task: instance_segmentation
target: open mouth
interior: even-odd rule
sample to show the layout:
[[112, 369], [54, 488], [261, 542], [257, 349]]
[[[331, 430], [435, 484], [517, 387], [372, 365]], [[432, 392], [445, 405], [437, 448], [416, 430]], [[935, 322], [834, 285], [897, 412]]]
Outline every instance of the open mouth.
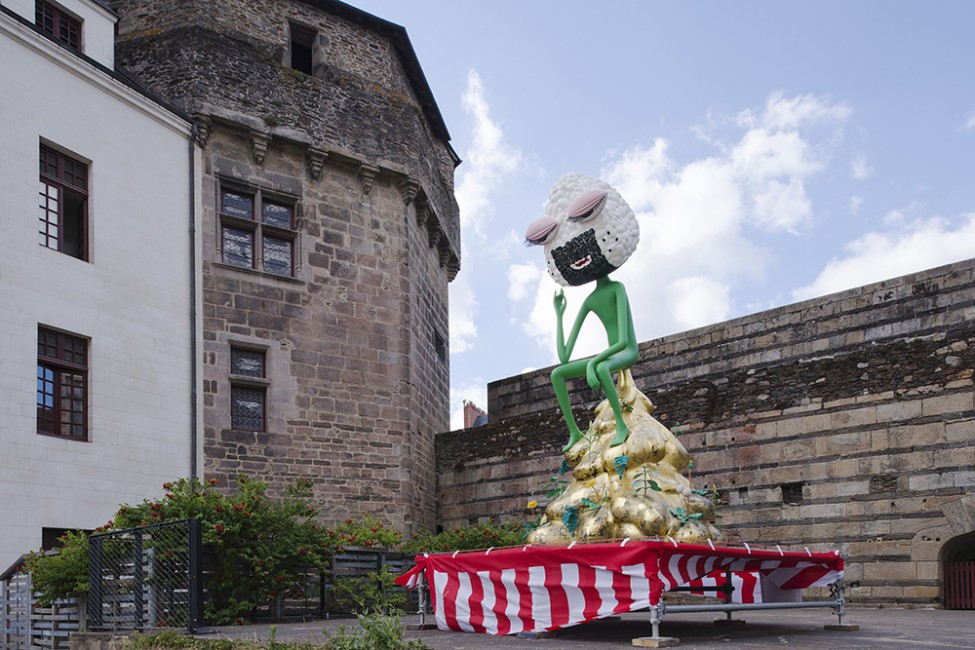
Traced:
[[586, 268], [592, 261], [592, 255], [588, 255], [570, 264], [571, 268], [575, 270], [580, 270]]

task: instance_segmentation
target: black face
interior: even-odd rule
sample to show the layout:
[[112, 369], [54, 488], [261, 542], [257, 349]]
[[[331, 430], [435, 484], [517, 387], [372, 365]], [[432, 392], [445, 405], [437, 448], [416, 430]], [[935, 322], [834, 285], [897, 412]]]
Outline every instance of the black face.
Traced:
[[578, 286], [592, 282], [613, 272], [617, 269], [605, 259], [599, 247], [595, 235], [594, 229], [590, 229], [574, 238], [562, 246], [552, 250], [552, 257], [558, 269], [568, 284], [572, 286]]

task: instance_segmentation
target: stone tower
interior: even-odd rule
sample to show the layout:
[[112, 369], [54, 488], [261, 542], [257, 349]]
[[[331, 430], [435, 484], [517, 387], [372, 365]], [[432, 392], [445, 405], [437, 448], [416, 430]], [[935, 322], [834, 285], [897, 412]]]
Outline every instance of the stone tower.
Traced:
[[204, 474], [225, 484], [239, 473], [270, 480], [275, 493], [296, 478], [310, 478], [325, 517], [331, 522], [370, 512], [407, 531], [432, 527], [435, 513], [433, 435], [449, 428], [448, 283], [460, 269], [459, 213], [453, 194], [453, 172], [459, 160], [404, 28], [334, 0], [117, 0], [111, 4], [120, 15], [117, 54], [120, 66], [196, 120], [202, 152], [202, 184], [197, 207], [202, 256]]

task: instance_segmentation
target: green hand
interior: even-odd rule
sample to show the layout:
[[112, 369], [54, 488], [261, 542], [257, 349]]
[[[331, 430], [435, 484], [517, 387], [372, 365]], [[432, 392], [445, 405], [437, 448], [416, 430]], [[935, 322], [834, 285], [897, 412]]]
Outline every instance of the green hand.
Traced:
[[555, 293], [554, 298], [554, 305], [557, 316], [561, 319], [566, 309], [567, 302], [564, 295], [564, 291], [560, 289]]
[[587, 363], [586, 370], [586, 375], [587, 383], [591, 389], [598, 390], [600, 387], [600, 382], [596, 370], [596, 364], [594, 358]]

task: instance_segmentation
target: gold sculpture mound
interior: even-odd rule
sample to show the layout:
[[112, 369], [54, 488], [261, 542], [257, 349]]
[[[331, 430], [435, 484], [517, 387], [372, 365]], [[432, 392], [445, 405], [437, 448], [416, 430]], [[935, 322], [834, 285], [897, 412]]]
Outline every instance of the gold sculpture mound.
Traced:
[[527, 538], [530, 544], [559, 545], [576, 541], [664, 536], [688, 540], [719, 540], [721, 535], [715, 524], [714, 502], [710, 494], [694, 492], [689, 479], [681, 473], [689, 466], [689, 455], [675, 435], [651, 415], [654, 409], [652, 402], [636, 388], [629, 370], [620, 371], [617, 387], [624, 418], [630, 430], [629, 438], [622, 445], [610, 447], [616, 432], [615, 418], [607, 400], [600, 403], [595, 410], [595, 419], [584, 436], [564, 454], [572, 476], [563, 493], [547, 506], [538, 526]]

